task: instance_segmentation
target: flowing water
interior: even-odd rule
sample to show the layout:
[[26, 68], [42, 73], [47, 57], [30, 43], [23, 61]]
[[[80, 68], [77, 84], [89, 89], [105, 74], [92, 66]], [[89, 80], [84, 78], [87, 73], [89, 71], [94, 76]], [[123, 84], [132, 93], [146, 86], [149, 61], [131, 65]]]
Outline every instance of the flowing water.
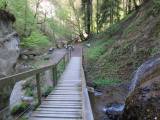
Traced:
[[[142, 80], [148, 76], [148, 75], [153, 73], [157, 68], [160, 64], [160, 57], [155, 57], [153, 58], [152, 58], [147, 61], [140, 66], [134, 74], [133, 78], [131, 82], [130, 89], [129, 87], [129, 92], [128, 97], [130, 94], [131, 93], [132, 93], [136, 87], [137, 86], [140, 84], [141, 80]], [[102, 108], [104, 113], [108, 116], [107, 117], [105, 120], [119, 120], [124, 110], [125, 106], [125, 104], [117, 103], [113, 103], [108, 105], [107, 105], [103, 108]], [[96, 93], [96, 95], [98, 94], [100, 93]]]
[[141, 65], [135, 73], [133, 79], [132, 78], [130, 89], [129, 94], [134, 91], [135, 88], [138, 84], [139, 86], [139, 84], [143, 78], [144, 78], [148, 75], [152, 73], [152, 72], [156, 70], [157, 66], [160, 65], [160, 58], [159, 57], [157, 58], [152, 58]]

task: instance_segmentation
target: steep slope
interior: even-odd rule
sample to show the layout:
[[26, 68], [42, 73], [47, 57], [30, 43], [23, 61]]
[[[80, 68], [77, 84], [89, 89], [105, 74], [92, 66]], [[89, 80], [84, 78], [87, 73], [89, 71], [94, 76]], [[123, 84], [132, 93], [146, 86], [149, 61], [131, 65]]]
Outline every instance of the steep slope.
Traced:
[[[107, 76], [107, 74], [115, 74], [119, 75], [121, 80], [130, 80], [131, 77], [133, 73], [137, 68], [139, 66], [150, 57], [155, 55], [159, 53], [160, 42], [159, 37], [160, 39], [160, 14], [157, 6], [157, 9], [156, 7], [156, 3], [152, 0], [147, 2], [143, 5], [141, 7], [137, 12], [135, 11], [130, 15], [128, 17], [121, 21], [121, 23], [113, 26], [105, 33], [94, 38], [92, 39], [97, 39], [97, 41], [93, 43], [93, 47], [87, 50], [88, 56], [86, 56], [87, 60], [95, 61], [94, 62], [94, 66], [90, 65], [94, 68], [88, 69], [89, 73], [89, 80], [96, 80], [95, 78], [99, 78], [99, 74], [102, 78]], [[97, 49], [101, 49], [101, 50], [94, 52], [93, 48]]]
[[104, 33], [94, 36], [91, 41], [91, 47], [86, 49], [86, 71], [87, 75], [88, 85], [92, 85], [96, 88], [100, 89], [102, 91], [103, 95], [95, 99], [97, 103], [96, 106], [96, 112], [97, 114], [96, 119], [102, 119], [105, 115], [101, 113], [103, 107], [109, 104], [116, 103], [124, 103], [124, 102], [129, 90], [130, 82], [136, 69], [149, 58], [156, 55], [160, 53], [159, 46], [160, 48], [160, 4], [158, 0], [146, 0], [146, 2], [140, 7], [138, 11], [133, 11], [130, 15], [125, 18], [118, 24], [112, 26]]

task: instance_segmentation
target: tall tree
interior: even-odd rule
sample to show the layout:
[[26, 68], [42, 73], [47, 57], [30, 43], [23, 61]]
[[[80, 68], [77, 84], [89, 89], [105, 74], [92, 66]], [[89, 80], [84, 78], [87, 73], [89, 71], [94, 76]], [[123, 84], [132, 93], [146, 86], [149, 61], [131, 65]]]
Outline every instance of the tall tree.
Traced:
[[86, 18], [87, 22], [85, 23], [87, 23], [87, 27], [86, 32], [89, 36], [90, 35], [92, 23], [92, 0], [87, 0], [87, 11]]

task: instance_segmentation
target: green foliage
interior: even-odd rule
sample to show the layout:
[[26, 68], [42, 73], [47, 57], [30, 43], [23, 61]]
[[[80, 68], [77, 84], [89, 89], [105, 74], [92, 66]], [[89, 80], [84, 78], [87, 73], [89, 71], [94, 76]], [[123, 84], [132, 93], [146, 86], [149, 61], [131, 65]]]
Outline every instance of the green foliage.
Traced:
[[45, 86], [42, 94], [42, 96], [46, 97], [52, 92], [53, 88], [54, 87], [48, 86], [50, 87], [46, 86], [46, 88]]
[[107, 46], [111, 45], [114, 41], [115, 40], [109, 39], [107, 40], [99, 40], [98, 42], [98, 39], [95, 43], [91, 44], [91, 47], [87, 49], [86, 53], [86, 57], [91, 60], [97, 60], [106, 50]]
[[121, 5], [121, 1], [119, 0], [103, 0], [100, 7], [100, 12], [99, 10], [98, 16], [99, 20], [98, 21], [99, 25], [99, 29], [103, 28], [106, 24], [107, 23], [108, 25], [111, 24], [115, 23], [120, 20], [121, 14], [120, 14], [122, 10], [120, 3]]
[[8, 2], [5, 0], [0, 0], [0, 8], [2, 8], [2, 9], [6, 6], [4, 5]]
[[23, 86], [23, 90], [25, 90], [25, 95], [28, 96], [34, 96], [34, 93], [35, 85], [33, 81], [36, 79], [33, 77], [29, 79], [24, 83], [26, 84], [23, 84], [22, 88]]
[[[8, 7], [9, 11], [10, 11], [15, 15], [16, 19], [16, 21], [15, 25], [16, 29], [20, 35], [24, 35], [29, 33], [30, 31], [34, 29], [36, 30], [37, 28], [36, 29], [36, 24], [34, 22], [35, 19], [33, 14], [28, 5], [27, 4], [27, 0], [19, 0], [15, 2], [15, 0], [8, 0]], [[26, 29], [27, 29], [25, 32], [25, 23], [27, 27]], [[27, 12], [27, 13], [24, 12], [28, 11]]]
[[111, 35], [119, 31], [120, 29], [120, 25], [117, 23], [116, 23], [112, 25], [106, 30], [108, 31], [106, 31], [108, 35], [113, 36]]
[[[51, 28], [52, 30], [53, 28], [54, 34], [55, 34], [57, 38], [61, 38], [62, 39], [63, 38], [71, 40], [71, 36], [74, 32], [71, 26], [69, 25], [71, 24], [67, 24], [66, 20], [64, 24], [65, 25], [58, 23], [61, 21], [57, 20], [59, 21], [52, 19], [48, 19], [48, 22]], [[63, 19], [65, 19], [64, 17]]]
[[160, 13], [160, 1], [158, 0], [153, 0], [154, 6], [153, 11], [155, 15]]
[[12, 116], [13, 115], [17, 115], [23, 112], [28, 108], [29, 104], [22, 102], [21, 104], [17, 105], [14, 107], [13, 108], [11, 111]]
[[24, 47], [37, 48], [47, 46], [49, 45], [49, 41], [47, 37], [38, 32], [34, 32], [36, 31], [32, 32], [32, 33], [28, 38], [24, 38], [23, 42], [22, 40], [22, 44]]
[[118, 85], [116, 84], [122, 83], [120, 82], [122, 81], [117, 78], [100, 78], [102, 77], [99, 78], [94, 81], [93, 82], [95, 86], [102, 87], [113, 85]]
[[34, 96], [33, 89], [28, 87], [28, 88], [25, 89], [25, 95], [28, 96]]
[[88, 57], [88, 58], [94, 60], [92, 59], [97, 59], [101, 54], [102, 56], [102, 54], [104, 50], [102, 46], [98, 46], [96, 47], [91, 48], [93, 49], [88, 49], [87, 53]]
[[13, 13], [16, 18], [16, 20], [15, 27], [17, 32], [18, 32], [22, 39], [21, 43], [22, 47], [38, 48], [42, 47], [46, 47], [49, 43], [49, 41], [47, 37], [46, 36], [42, 34], [37, 26], [36, 19], [38, 18], [35, 18], [34, 14], [29, 5], [29, 1], [27, 0], [19, 0], [15, 2], [15, 0], [9, 0], [7, 1], [8, 5], [7, 9], [12, 13]]

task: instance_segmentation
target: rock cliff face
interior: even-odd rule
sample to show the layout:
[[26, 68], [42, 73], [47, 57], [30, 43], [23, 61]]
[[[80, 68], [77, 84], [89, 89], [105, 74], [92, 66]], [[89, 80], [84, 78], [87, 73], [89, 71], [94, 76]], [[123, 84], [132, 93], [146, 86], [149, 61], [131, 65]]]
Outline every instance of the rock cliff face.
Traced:
[[10, 13], [3, 10], [0, 10], [0, 77], [6, 76], [8, 74], [12, 73], [13, 69], [14, 71], [14, 67], [16, 64], [16, 62], [20, 52], [19, 44], [20, 42], [18, 34], [17, 34], [13, 28], [13, 24], [15, 21], [15, 17], [11, 14]]
[[135, 75], [132, 81], [131, 90], [127, 99], [123, 115], [123, 119], [128, 120], [159, 120], [160, 118], [160, 55], [156, 55], [158, 56], [152, 58], [140, 66], [140, 67], [135, 74]]

